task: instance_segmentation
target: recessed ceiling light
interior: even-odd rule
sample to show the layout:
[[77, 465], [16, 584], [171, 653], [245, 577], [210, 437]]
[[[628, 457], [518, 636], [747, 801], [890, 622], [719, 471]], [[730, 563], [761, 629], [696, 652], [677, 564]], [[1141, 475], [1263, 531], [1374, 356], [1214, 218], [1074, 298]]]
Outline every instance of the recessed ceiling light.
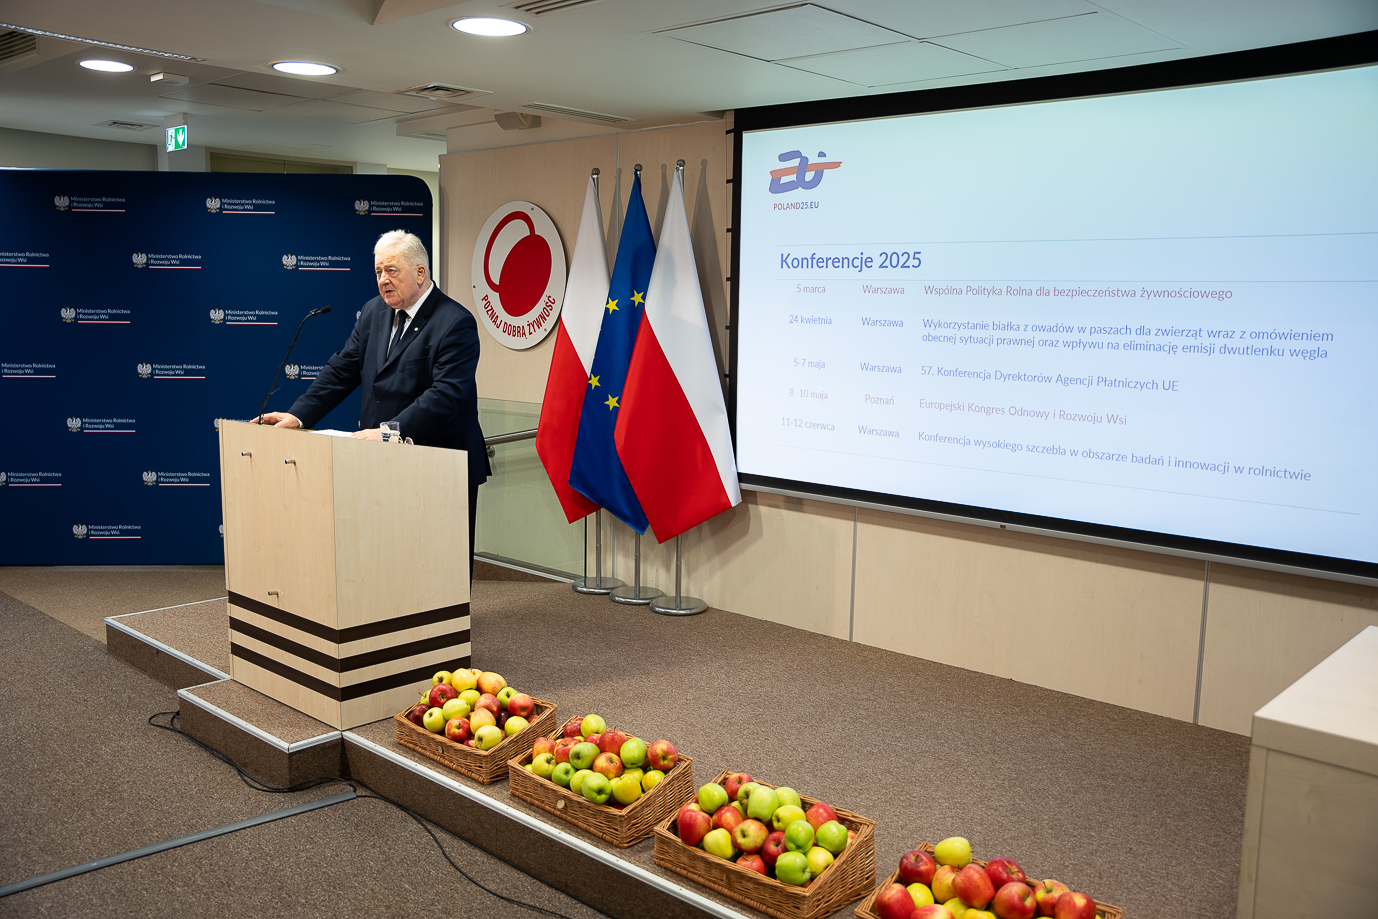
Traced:
[[108, 60], [93, 60], [80, 61], [79, 66], [91, 70], [106, 72], [117, 73], [130, 72], [135, 68], [131, 65], [123, 62]]
[[454, 29], [469, 34], [494, 37], [502, 37], [518, 35], [529, 31], [530, 27], [520, 22], [497, 18], [484, 18], [477, 17], [460, 19], [450, 23]]
[[289, 74], [304, 76], [323, 76], [338, 73], [338, 68], [331, 65], [311, 62], [289, 61], [272, 63], [272, 69]]

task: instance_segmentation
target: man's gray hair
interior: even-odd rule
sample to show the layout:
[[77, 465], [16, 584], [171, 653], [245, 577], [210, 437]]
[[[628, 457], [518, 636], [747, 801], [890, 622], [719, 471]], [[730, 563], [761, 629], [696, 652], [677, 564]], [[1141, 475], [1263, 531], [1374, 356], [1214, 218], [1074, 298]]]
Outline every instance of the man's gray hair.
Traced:
[[380, 236], [374, 248], [375, 257], [385, 254], [396, 254], [401, 256], [410, 268], [419, 264], [425, 267], [428, 276], [430, 274], [428, 254], [420, 238], [413, 234], [400, 229], [386, 232]]

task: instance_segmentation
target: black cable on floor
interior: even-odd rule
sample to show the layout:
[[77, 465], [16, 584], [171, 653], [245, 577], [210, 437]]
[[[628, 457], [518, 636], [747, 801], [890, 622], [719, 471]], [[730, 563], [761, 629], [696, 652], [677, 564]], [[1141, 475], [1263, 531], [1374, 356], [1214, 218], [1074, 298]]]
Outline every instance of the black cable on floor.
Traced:
[[[560, 919], [573, 919], [565, 914], [501, 894], [478, 881], [455, 862], [429, 824], [434, 823], [405, 805], [384, 795], [356, 780], [335, 776], [321, 777], [286, 787], [273, 786], [253, 777], [226, 755], [179, 728], [180, 711], [173, 711], [153, 713], [146, 721], [150, 726], [178, 734], [194, 743], [222, 762], [234, 769], [244, 783], [252, 789], [266, 793], [279, 794], [297, 792], [333, 782], [339, 782], [348, 785], [360, 799], [377, 799], [393, 806], [412, 818], [430, 836], [444, 858], [458, 873], [475, 886], [502, 901]], [[443, 826], [435, 825], [461, 841], [469, 842]], [[170, 716], [166, 725], [157, 723], [153, 720], [163, 715]], [[490, 852], [489, 854], [518, 870], [523, 870]], [[368, 794], [358, 792], [360, 787], [367, 788]]]

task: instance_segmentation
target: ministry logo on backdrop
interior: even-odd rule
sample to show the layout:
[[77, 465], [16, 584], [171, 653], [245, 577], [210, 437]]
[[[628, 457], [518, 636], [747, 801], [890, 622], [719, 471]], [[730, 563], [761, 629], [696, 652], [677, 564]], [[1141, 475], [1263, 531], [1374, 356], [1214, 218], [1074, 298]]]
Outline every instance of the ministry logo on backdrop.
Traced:
[[205, 202], [208, 212], [213, 213], [218, 213], [221, 209], [221, 200], [217, 197], [208, 197]]
[[76, 309], [69, 307], [65, 307], [60, 310], [60, 314], [63, 322], [69, 323], [75, 321], [76, 313]]
[[297, 256], [289, 254], [282, 256], [282, 264], [285, 269], [292, 269], [296, 268], [297, 262]]
[[[768, 189], [771, 194], [782, 194], [799, 189], [813, 189], [821, 183], [825, 171], [840, 168], [842, 161], [813, 162], [798, 149], [779, 154], [778, 160], [783, 163], [794, 162], [794, 165], [776, 169], [770, 171], [771, 182]], [[817, 155], [820, 160], [827, 156], [822, 150]]]
[[81, 432], [83, 423], [82, 419], [78, 417], [69, 417], [66, 422], [70, 432]]
[[285, 366], [284, 371], [288, 379], [297, 379], [300, 374], [300, 367], [296, 364], [289, 364]]
[[142, 268], [146, 266], [148, 258], [147, 254], [140, 252], [132, 253], [132, 261], [136, 268]]
[[225, 317], [225, 311], [218, 308], [209, 310], [209, 316], [213, 324], [223, 324]]
[[86, 538], [88, 530], [87, 526], [83, 524], [77, 524], [72, 526], [72, 530], [74, 537], [79, 539]]
[[354, 202], [354, 206], [357, 214], [362, 215], [368, 215], [370, 210], [370, 204], [369, 200], [359, 199]]
[[58, 211], [64, 211], [69, 209], [70, 205], [70, 200], [69, 196], [63, 195], [59, 195], [54, 197], [53, 201], [55, 206]]
[[478, 235], [474, 248], [471, 269], [475, 299], [486, 327], [494, 337], [508, 348], [522, 350], [533, 347], [556, 327], [566, 282], [566, 260], [562, 242], [553, 222], [542, 209], [526, 201], [513, 201], [498, 208], [491, 214]]
[[145, 485], [151, 486], [156, 484], [157, 478], [157, 473], [153, 471], [146, 471], [142, 473], [142, 479]]
[[4, 471], [0, 471], [0, 485], [4, 485], [7, 480], [7, 476]]
[[140, 362], [136, 367], [138, 375], [142, 378], [147, 378], [151, 376], [152, 372], [152, 364]]

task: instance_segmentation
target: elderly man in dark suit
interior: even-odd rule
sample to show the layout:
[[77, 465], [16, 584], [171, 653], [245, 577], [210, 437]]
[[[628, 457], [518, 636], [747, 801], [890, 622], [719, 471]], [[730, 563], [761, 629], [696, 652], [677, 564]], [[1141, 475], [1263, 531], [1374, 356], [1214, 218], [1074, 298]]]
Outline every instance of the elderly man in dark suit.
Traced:
[[477, 489], [486, 479], [490, 470], [477, 412], [475, 372], [479, 357], [478, 325], [470, 312], [440, 291], [430, 279], [428, 256], [419, 237], [396, 229], [382, 235], [375, 246], [375, 271], [379, 295], [366, 303], [344, 348], [333, 356], [309, 388], [287, 412], [268, 412], [255, 421], [280, 427], [312, 427], [357, 388], [362, 387], [359, 429], [352, 438], [381, 440], [380, 424], [393, 421], [414, 444], [468, 450], [469, 531], [472, 554]]

